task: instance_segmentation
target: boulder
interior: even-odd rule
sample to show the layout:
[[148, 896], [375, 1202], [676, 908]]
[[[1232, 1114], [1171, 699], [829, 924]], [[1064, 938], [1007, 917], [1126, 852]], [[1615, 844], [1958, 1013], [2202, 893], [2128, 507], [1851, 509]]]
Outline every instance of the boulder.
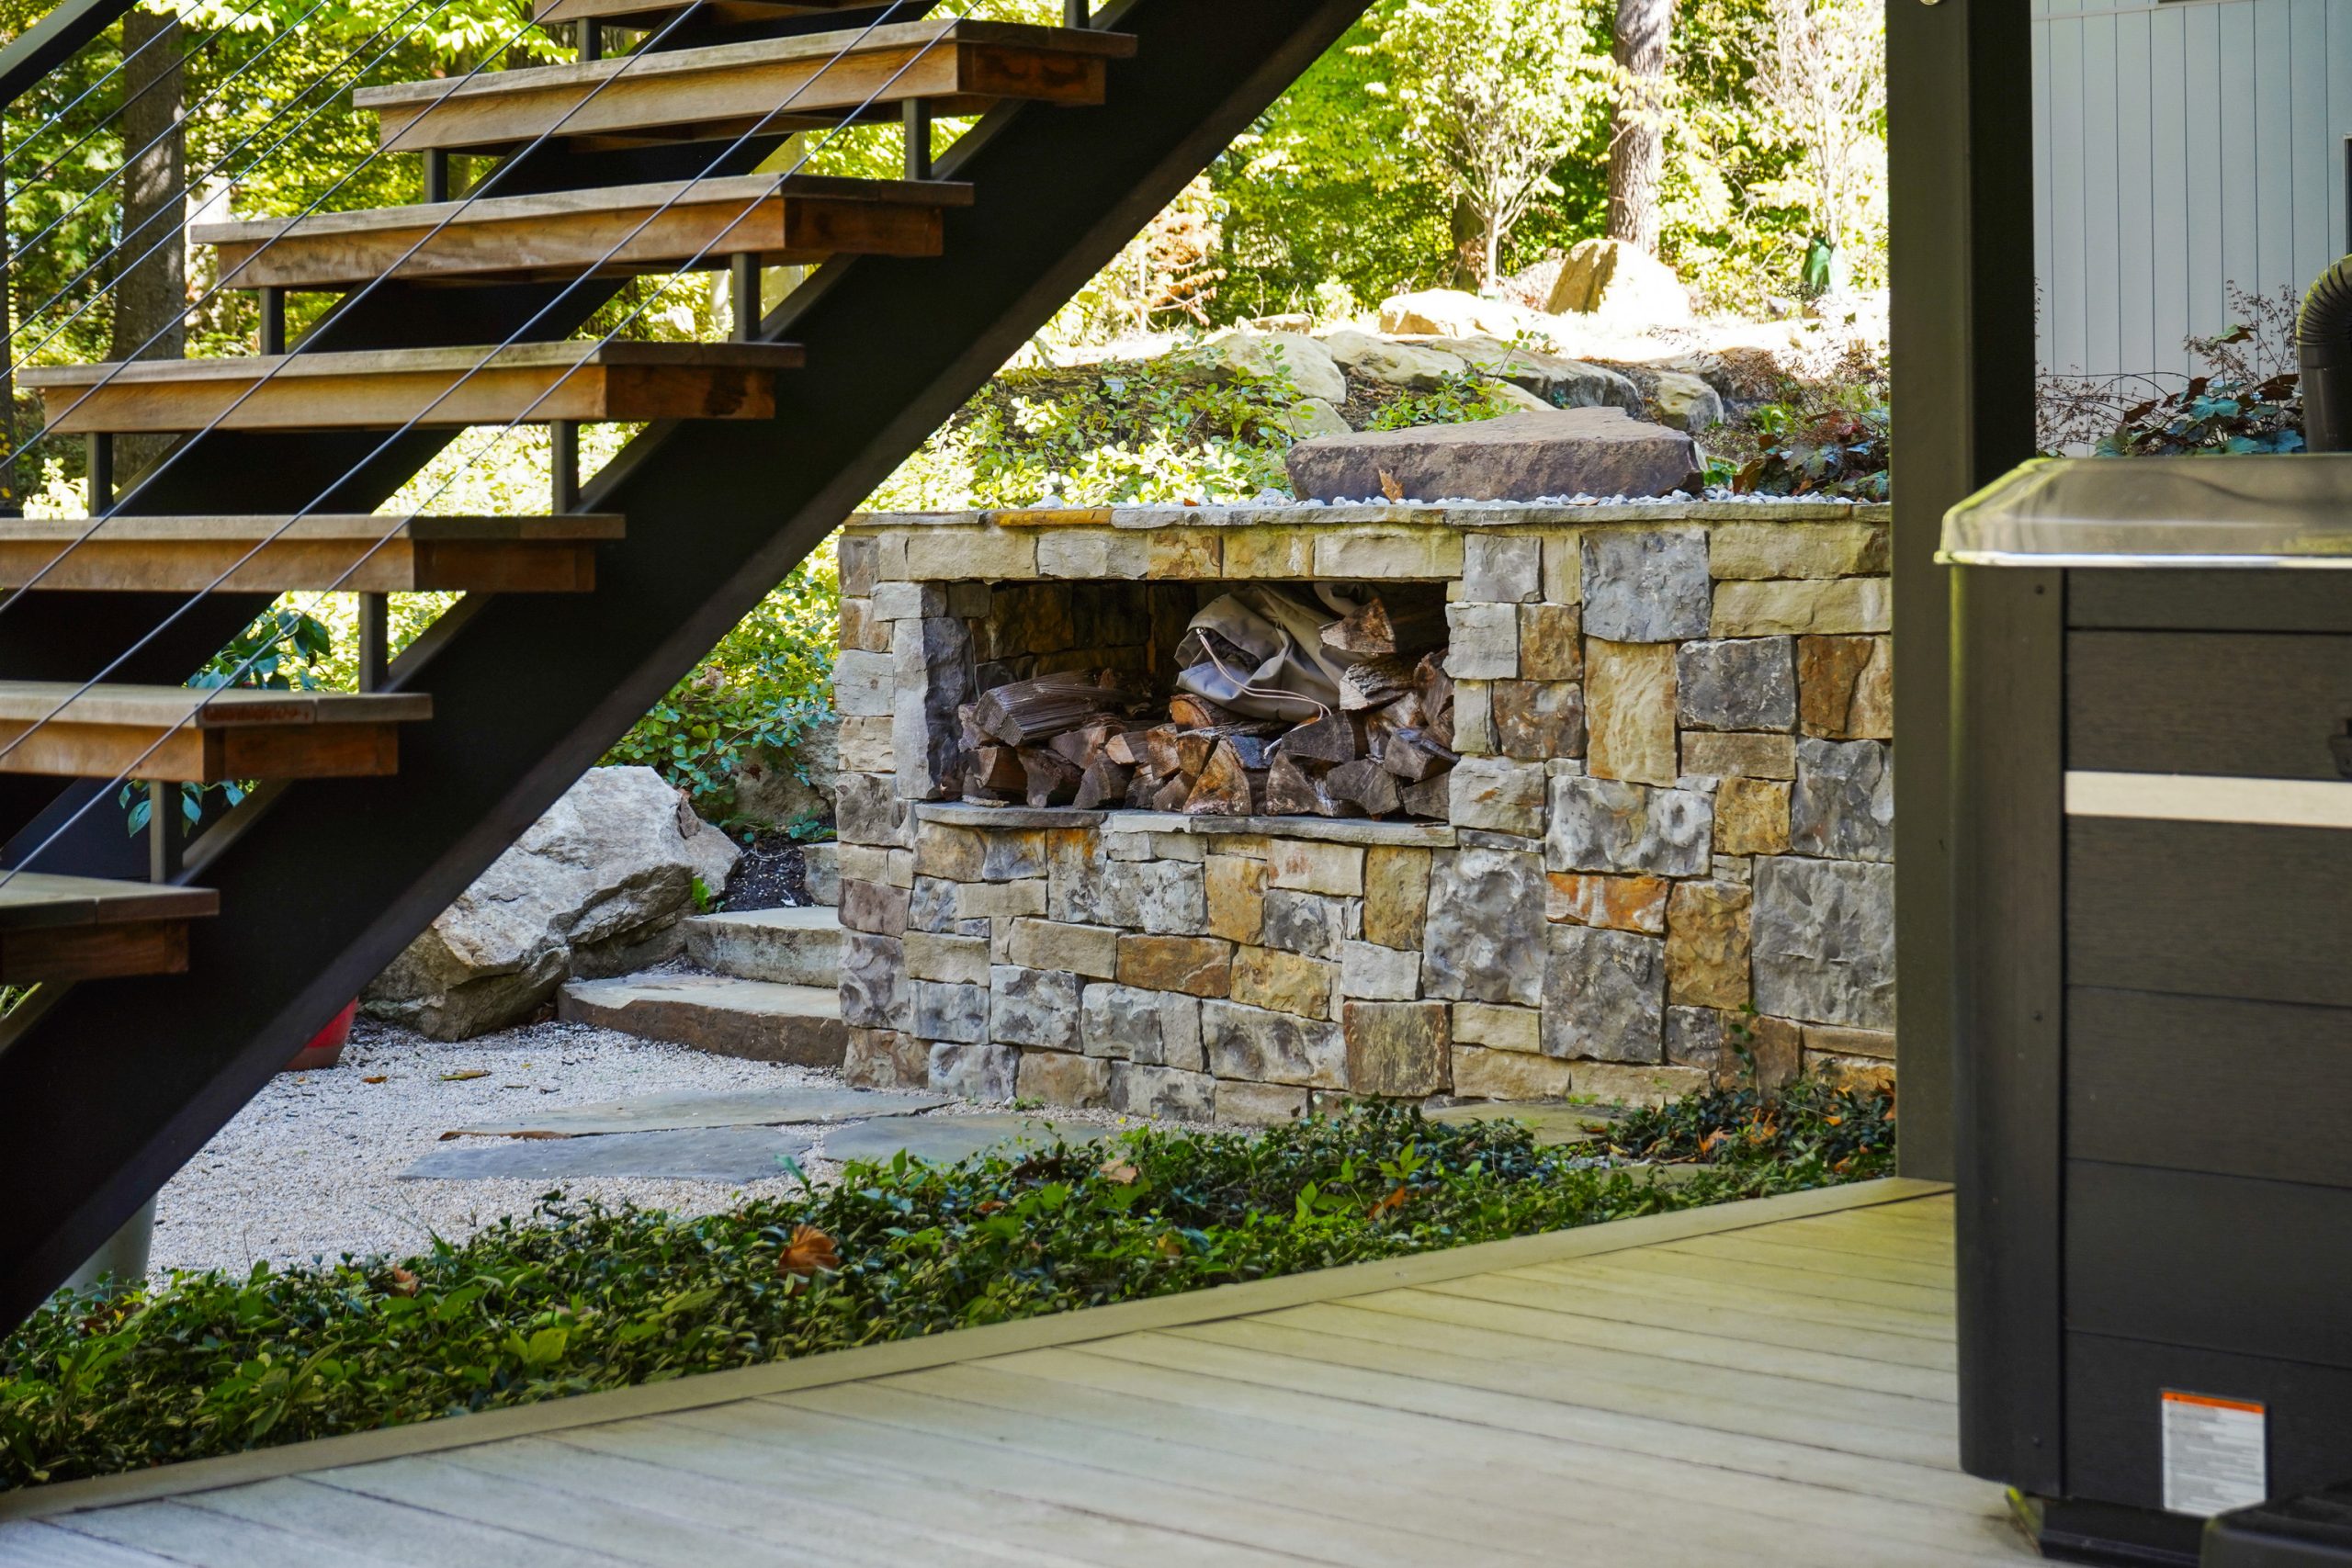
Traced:
[[1434, 390], [1445, 378], [1463, 374], [1467, 367], [1464, 361], [1453, 355], [1418, 344], [1393, 342], [1351, 329], [1338, 329], [1321, 340], [1335, 362], [1349, 374], [1410, 390]]
[[684, 794], [644, 767], [593, 768], [392, 962], [362, 996], [368, 1012], [444, 1040], [465, 1039], [526, 1021], [568, 977], [598, 978], [619, 975], [673, 957], [684, 946], [681, 918], [694, 911], [695, 879], [714, 897], [722, 890], [740, 853], [724, 834], [695, 818]]
[[1288, 430], [1294, 440], [1306, 440], [1320, 436], [1349, 434], [1353, 430], [1330, 401], [1320, 398], [1307, 398], [1295, 404], [1277, 418], [1278, 422]]
[[734, 767], [734, 816], [753, 822], [783, 828], [802, 821], [831, 822], [840, 772], [840, 718], [831, 714], [803, 731], [790, 747], [778, 750], [757, 749], [740, 757]]
[[1657, 496], [1686, 487], [1700, 466], [1697, 448], [1687, 434], [1632, 420], [1619, 408], [1583, 408], [1523, 413], [1472, 423], [1328, 436], [1295, 445], [1286, 459], [1295, 492], [1303, 499], [1359, 499], [1384, 495], [1384, 474], [1409, 499], [1532, 500], [1577, 494]]
[[1204, 362], [1227, 367], [1252, 375], [1287, 380], [1301, 396], [1337, 404], [1347, 400], [1346, 380], [1329, 351], [1317, 339], [1298, 332], [1253, 333], [1235, 331], [1215, 336], [1204, 343], [1199, 354]]
[[1462, 336], [1482, 333], [1513, 335], [1534, 323], [1534, 312], [1510, 300], [1489, 299], [1458, 289], [1429, 289], [1391, 297], [1379, 306], [1378, 323], [1382, 333]]
[[1468, 365], [1523, 389], [1554, 407], [1614, 406], [1638, 415], [1645, 406], [1641, 391], [1632, 379], [1618, 372], [1588, 363], [1505, 343], [1490, 336], [1434, 339], [1429, 346], [1454, 355]]
[[1669, 267], [1634, 244], [1619, 240], [1595, 239], [1580, 242], [1568, 251], [1547, 306], [1555, 315], [1586, 314], [1606, 317], [1623, 324], [1644, 326], [1689, 324], [1694, 319], [1688, 294]]
[[1695, 434], [1724, 422], [1725, 416], [1723, 400], [1715, 389], [1699, 376], [1667, 370], [1657, 375], [1651, 400], [1661, 423]]

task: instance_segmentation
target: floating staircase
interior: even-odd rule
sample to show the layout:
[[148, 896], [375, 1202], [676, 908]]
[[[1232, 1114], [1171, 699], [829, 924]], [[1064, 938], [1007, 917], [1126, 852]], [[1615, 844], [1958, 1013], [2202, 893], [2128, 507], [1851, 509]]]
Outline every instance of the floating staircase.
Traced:
[[[424, 155], [431, 201], [413, 208], [206, 228], [233, 284], [260, 292], [266, 352], [249, 358], [20, 370], [59, 430], [92, 436], [96, 523], [0, 525], [0, 831], [16, 871], [0, 879], [0, 981], [44, 983], [0, 1036], [0, 1322], [31, 1311], [895, 468], [1360, 16], [1365, 0], [1119, 0], [1079, 28], [1013, 27], [925, 17], [933, 6], [718, 0], [635, 54], [365, 91], [386, 149]], [[287, 588], [462, 589], [467, 598], [395, 662], [383, 658], [380, 599], [371, 600], [362, 694], [204, 693], [182, 685]], [[531, 420], [559, 428], [552, 517], [396, 519], [373, 514], [464, 426]], [[741, 288], [733, 343], [700, 344], [572, 342], [629, 276], [687, 266], [820, 262], [813, 276], [764, 315]], [[141, 781], [264, 780], [267, 786], [175, 854], [158, 854], [156, 885], [75, 877], [122, 852], [114, 777], [134, 758]], [[761, 180], [795, 130], [888, 116], [909, 126], [906, 182]], [[831, 986], [808, 986], [827, 926], [810, 916], [802, 934], [704, 934], [778, 979], [717, 976], [808, 998], [807, 1040], [841, 1028]], [[576, 28], [583, 57], [601, 54], [604, 26], [662, 28], [684, 9], [654, 0], [542, 0], [540, 19]], [[585, 420], [648, 422], [613, 464], [582, 485], [564, 441]], [[114, 435], [188, 432], [166, 462], [116, 493]], [[299, 343], [285, 342], [285, 290], [351, 291]], [[986, 114], [932, 167], [932, 116]], [[476, 202], [448, 200], [449, 153], [477, 154]]]

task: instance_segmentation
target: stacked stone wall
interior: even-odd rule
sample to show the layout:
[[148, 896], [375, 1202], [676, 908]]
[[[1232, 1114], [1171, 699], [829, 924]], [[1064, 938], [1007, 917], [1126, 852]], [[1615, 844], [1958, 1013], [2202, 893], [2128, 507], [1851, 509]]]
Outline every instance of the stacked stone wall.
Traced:
[[[1752, 1070], [1772, 1083], [1808, 1070], [1886, 1075], [1894, 1047], [1889, 584], [1884, 509], [1714, 503], [1676, 507], [1180, 509], [865, 519], [843, 536], [842, 869], [849, 1073], [860, 1081], [1188, 1116], [1264, 1122], [1340, 1097], [1656, 1099]], [[1165, 682], [1185, 617], [1221, 583], [1262, 580], [1447, 582], [1459, 750], [1447, 824], [1000, 808], [960, 804], [957, 706], [1003, 679], [1089, 664], [1137, 669]]]

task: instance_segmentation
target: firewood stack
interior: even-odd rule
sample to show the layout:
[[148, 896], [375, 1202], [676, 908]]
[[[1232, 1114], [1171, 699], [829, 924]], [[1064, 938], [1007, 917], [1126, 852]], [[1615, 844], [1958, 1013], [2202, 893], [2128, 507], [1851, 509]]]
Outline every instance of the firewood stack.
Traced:
[[1357, 612], [1321, 629], [1324, 647], [1353, 659], [1341, 683], [1340, 705], [1303, 724], [1251, 718], [1190, 693], [1170, 698], [1164, 721], [1137, 717], [1151, 704], [1109, 671], [1060, 673], [1000, 686], [959, 710], [967, 752], [966, 798], [976, 802], [1095, 809], [1117, 807], [1220, 816], [1312, 815], [1334, 818], [1447, 817], [1453, 752], [1453, 684], [1443, 671], [1442, 609], [1393, 620], [1376, 598]]

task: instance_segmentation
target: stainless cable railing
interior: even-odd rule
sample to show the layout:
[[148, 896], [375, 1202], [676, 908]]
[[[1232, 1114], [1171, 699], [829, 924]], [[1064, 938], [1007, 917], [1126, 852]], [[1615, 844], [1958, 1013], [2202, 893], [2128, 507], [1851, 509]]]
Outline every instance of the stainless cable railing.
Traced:
[[[305, 516], [312, 514], [341, 485], [356, 475], [397, 441], [427, 422], [431, 414], [475, 376], [495, 361], [499, 355], [521, 341], [559, 305], [593, 278], [691, 189], [695, 182], [710, 176], [739, 151], [766, 132], [776, 120], [789, 115], [798, 96], [898, 12], [905, 0], [891, 0], [879, 15], [866, 24], [799, 88], [709, 160], [701, 174], [684, 183], [596, 260], [586, 266], [508, 337], [488, 352], [422, 411], [394, 431], [293, 515], [286, 519], [200, 592], [191, 596], [103, 669], [0, 750], [2, 759], [136, 654]], [[806, 149], [789, 168], [775, 173], [766, 188], [754, 195], [734, 220], [704, 243], [677, 272], [679, 276], [695, 269], [712, 249], [755, 212], [760, 203], [779, 191], [828, 142], [858, 121], [884, 94], [934, 49], [946, 33], [943, 30], [914, 52], [832, 127], [816, 147]], [[582, 350], [580, 359], [558, 375], [548, 387], [502, 426], [492, 439], [501, 439], [530, 421], [530, 416], [574, 376], [592, 353], [611, 343], [644, 315], [670, 287], [664, 284]], [[136, 776], [138, 767], [169, 739], [162, 736], [24, 855], [17, 867], [0, 874], [0, 886], [50, 848], [100, 800]], [[363, 567], [457, 479], [454, 473], [415, 510], [393, 517], [385, 532], [347, 567], [324, 592], [335, 592]], [[198, 714], [252, 669], [265, 650], [257, 649], [229, 673], [222, 685], [210, 689], [190, 707], [190, 716]], [[628, 63], [642, 57], [644, 51], [625, 60], [623, 70], [609, 76], [526, 149], [526, 152], [559, 133], [598, 91], [626, 73]], [[398, 266], [425, 246], [457, 217], [452, 213], [358, 293], [362, 295], [398, 271]], [[197, 437], [214, 430], [262, 384], [258, 381], [254, 389], [214, 418]], [[44, 574], [97, 530], [90, 530], [71, 542], [41, 570]], [[702, 0], [696, 0], [650, 41], [656, 42], [701, 6]], [[909, 115], [908, 123], [910, 135], [919, 124], [927, 131], [928, 117]], [[458, 210], [480, 197], [483, 189], [495, 183], [494, 178], [469, 194]], [[265, 382], [284, 367], [282, 362], [261, 378]], [[14, 597], [0, 604], [0, 613], [15, 601]], [[182, 451], [193, 445], [194, 437], [178, 450]], [[910, 152], [910, 164], [917, 162]]]

